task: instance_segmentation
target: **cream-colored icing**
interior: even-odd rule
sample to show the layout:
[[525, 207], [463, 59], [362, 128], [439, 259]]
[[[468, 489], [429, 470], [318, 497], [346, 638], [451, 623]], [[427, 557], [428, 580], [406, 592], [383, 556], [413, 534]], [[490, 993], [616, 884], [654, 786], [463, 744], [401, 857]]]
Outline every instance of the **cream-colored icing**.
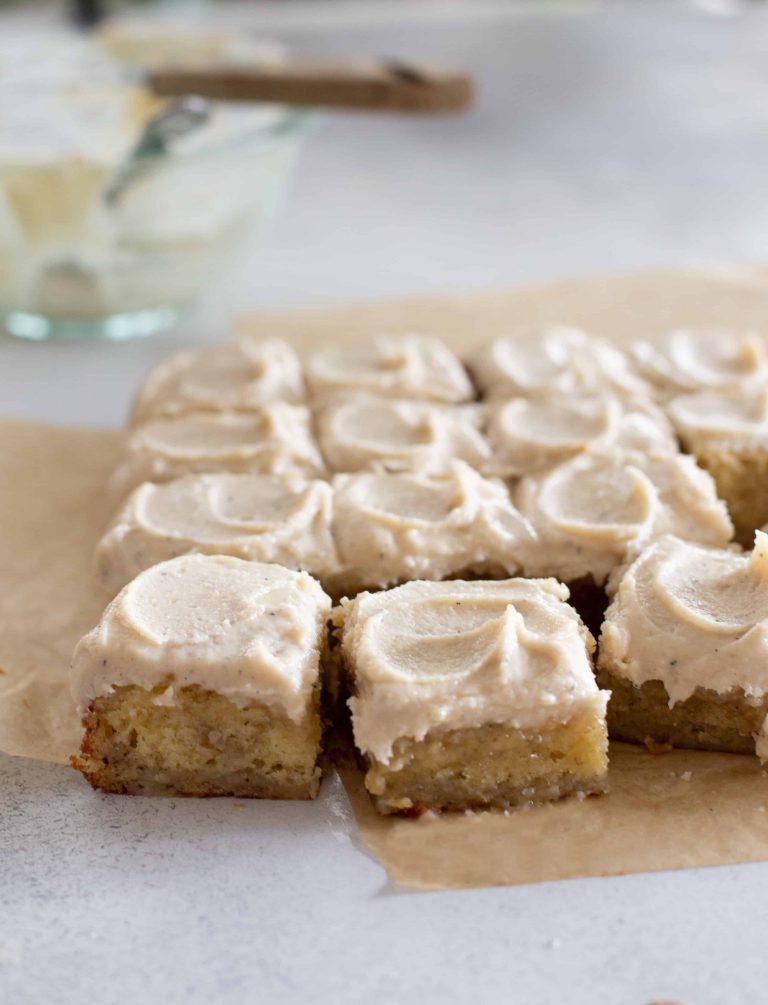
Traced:
[[480, 431], [480, 414], [475, 406], [442, 406], [424, 402], [399, 400], [360, 395], [336, 400], [320, 408], [316, 414], [318, 439], [328, 467], [333, 471], [344, 472], [368, 469], [391, 470], [442, 470], [452, 459], [460, 459], [479, 469], [490, 459], [489, 448]]
[[568, 396], [558, 394], [490, 403], [487, 407], [487, 419], [484, 432], [491, 449], [491, 459], [486, 468], [487, 473], [507, 477], [522, 476], [560, 463], [588, 449], [615, 446], [643, 451], [678, 449], [674, 433], [664, 414], [649, 401], [623, 399], [611, 394]]
[[679, 436], [687, 448], [695, 451], [701, 446], [711, 443], [766, 446], [768, 442], [768, 391], [749, 391], [745, 389], [742, 393], [706, 391], [677, 396], [667, 405], [668, 413]]
[[281, 474], [295, 472], [309, 476], [323, 474], [324, 465], [311, 435], [309, 413], [305, 406], [275, 402], [252, 413], [196, 413], [152, 420], [135, 428], [128, 436], [123, 459], [112, 480], [112, 491], [116, 497], [122, 497], [144, 481], [163, 482], [188, 474], [219, 472], [263, 474]]
[[597, 689], [588, 654], [595, 645], [573, 609], [566, 602], [568, 589], [553, 580], [538, 581], [515, 579], [492, 582], [413, 582], [384, 593], [365, 593], [346, 603], [342, 653], [355, 678], [355, 697], [349, 700], [356, 744], [362, 751], [395, 768], [392, 748], [399, 738], [423, 739], [430, 731], [479, 727], [489, 723], [508, 723], [515, 728], [529, 729], [566, 721], [581, 711], [603, 716], [608, 694]]
[[645, 383], [632, 372], [626, 355], [615, 346], [579, 329], [562, 326], [552, 326], [533, 333], [507, 336], [488, 343], [475, 353], [468, 363], [475, 381], [484, 397], [491, 398], [557, 394], [598, 393], [610, 390], [621, 395], [644, 396], [647, 389]]
[[523, 555], [533, 542], [533, 531], [512, 505], [507, 490], [500, 482], [484, 478], [464, 463], [455, 460], [443, 474], [362, 472], [334, 477], [334, 535], [342, 568], [339, 592], [385, 587], [398, 582], [419, 579], [440, 579], [466, 571], [513, 575], [521, 569]]
[[[722, 695], [741, 690], [748, 699], [762, 700], [768, 692], [768, 536], [758, 531], [751, 555], [732, 549], [712, 549], [671, 536], [662, 537], [645, 550], [623, 575], [605, 621], [601, 637], [601, 666], [639, 686], [654, 679], [663, 682], [671, 706], [692, 696], [700, 687]], [[767, 754], [765, 728], [758, 740], [758, 754], [764, 759]]]
[[612, 449], [588, 452], [548, 471], [522, 479], [513, 497], [521, 513], [531, 521], [540, 541], [525, 568], [526, 575], [552, 575], [569, 582], [588, 576], [601, 585], [612, 571], [657, 536], [669, 533], [715, 547], [728, 543], [734, 531], [724, 503], [718, 499], [711, 476], [696, 465], [692, 457], [663, 452], [651, 454]]
[[153, 567], [129, 583], [107, 607], [99, 624], [80, 641], [74, 653], [71, 675], [72, 695], [82, 716], [95, 698], [109, 693], [117, 686], [136, 685], [148, 690], [164, 685], [158, 701], [172, 704], [176, 690], [194, 685], [223, 695], [240, 706], [256, 701], [270, 705], [298, 723], [305, 715], [319, 675], [319, 664], [330, 601], [317, 582], [306, 573], [226, 556], [187, 555]]
[[454, 404], [474, 398], [474, 390], [467, 374], [459, 360], [439, 339], [415, 334], [396, 335], [384, 335], [352, 345], [322, 349], [309, 356], [306, 365], [306, 379], [310, 391], [315, 397], [324, 398], [341, 393], [369, 393], [388, 397], [421, 399]]
[[750, 388], [755, 389], [768, 387], [768, 345], [763, 337], [754, 332], [678, 329], [653, 340], [639, 340], [632, 345], [632, 355], [639, 371], [655, 388], [660, 397], [665, 399], [680, 393], [701, 390], [741, 392]]
[[273, 401], [300, 403], [305, 397], [300, 362], [297, 354], [289, 345], [277, 339], [260, 340], [242, 339], [238, 342], [194, 351], [178, 353], [164, 360], [149, 374], [136, 397], [132, 410], [131, 421], [134, 426], [159, 416], [173, 416], [195, 411], [253, 411]]
[[112, 595], [146, 568], [187, 553], [226, 554], [248, 560], [280, 564], [295, 569], [304, 569], [320, 579], [336, 569], [335, 550], [331, 533], [332, 493], [328, 482], [306, 479], [298, 475], [268, 476], [224, 473], [186, 476], [164, 484], [145, 483], [135, 489], [96, 548], [95, 564], [98, 580]]

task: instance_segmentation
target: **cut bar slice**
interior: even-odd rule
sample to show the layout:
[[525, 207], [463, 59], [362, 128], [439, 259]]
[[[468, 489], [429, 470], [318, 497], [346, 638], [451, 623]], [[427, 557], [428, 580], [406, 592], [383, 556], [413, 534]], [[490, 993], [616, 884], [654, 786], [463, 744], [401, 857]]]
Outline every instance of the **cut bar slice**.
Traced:
[[230, 795], [269, 798], [314, 798], [319, 786], [321, 662], [331, 601], [308, 574], [231, 557], [190, 555], [162, 563], [137, 576], [108, 606], [98, 626], [79, 642], [73, 658], [72, 689], [85, 729], [80, 755], [72, 761], [94, 786], [105, 791], [138, 794]]
[[138, 425], [154, 418], [175, 416], [197, 411], [254, 411], [273, 401], [301, 403], [305, 397], [299, 357], [291, 347], [277, 339], [256, 340], [242, 339], [237, 342], [176, 354], [164, 360], [147, 376], [134, 401], [131, 417], [132, 425]]
[[379, 811], [386, 814], [512, 806], [553, 800], [574, 792], [586, 794], [604, 791], [607, 772], [606, 693], [598, 690], [589, 658], [595, 643], [566, 599], [569, 591], [553, 580], [510, 580], [496, 581], [413, 582], [387, 592], [361, 595], [345, 604], [341, 654], [353, 697], [349, 701], [356, 745], [367, 763], [366, 785]]
[[145, 482], [131, 494], [96, 548], [95, 565], [98, 580], [112, 596], [139, 573], [160, 562], [189, 553], [225, 554], [251, 561], [277, 563], [293, 569], [303, 569], [322, 581], [336, 569], [335, 549], [331, 533], [332, 492], [328, 482], [307, 479], [295, 473], [278, 476], [214, 473], [187, 476], [162, 484]]
[[189, 474], [219, 472], [276, 475], [298, 473], [308, 477], [321, 476], [325, 471], [310, 429], [310, 415], [305, 406], [274, 402], [250, 413], [202, 412], [151, 420], [133, 429], [127, 438], [123, 458], [113, 475], [110, 488], [113, 498], [121, 500], [133, 489], [145, 481], [161, 483]]
[[768, 737], [765, 726], [768, 709], [768, 667], [765, 656], [768, 633], [768, 538], [760, 533], [751, 556], [735, 550], [706, 548], [668, 535], [645, 550], [624, 574], [607, 614], [601, 637], [598, 680], [613, 691], [608, 711], [609, 731], [615, 739], [638, 742], [670, 743], [675, 746], [744, 753], [756, 752], [764, 760], [768, 759]]

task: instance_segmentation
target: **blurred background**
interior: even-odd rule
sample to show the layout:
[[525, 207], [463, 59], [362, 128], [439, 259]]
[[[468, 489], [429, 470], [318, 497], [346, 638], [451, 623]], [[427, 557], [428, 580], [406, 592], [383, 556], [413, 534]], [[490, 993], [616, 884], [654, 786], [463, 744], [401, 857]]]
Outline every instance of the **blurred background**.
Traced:
[[[215, 278], [197, 281], [195, 303], [175, 327], [150, 339], [116, 346], [81, 342], [35, 345], [0, 337], [0, 410], [5, 413], [109, 425], [121, 422], [129, 392], [149, 364], [177, 348], [225, 338], [232, 315], [252, 311], [495, 286], [655, 265], [765, 261], [768, 256], [768, 5], [722, 0], [584, 3], [411, 0], [296, 0], [158, 4], [107, 5], [120, 21], [184, 26], [287, 46], [290, 52], [326, 57], [374, 56], [441, 63], [468, 71], [476, 81], [477, 100], [467, 113], [437, 117], [323, 111], [302, 134], [299, 153], [267, 228], [256, 227]], [[47, 34], [72, 21], [72, 6], [42, 2], [0, 6], [0, 87], [9, 70], [8, 42], [17, 32]], [[13, 144], [12, 87], [0, 111], [2, 150]], [[45, 71], [43, 56], [30, 62], [32, 77]]]

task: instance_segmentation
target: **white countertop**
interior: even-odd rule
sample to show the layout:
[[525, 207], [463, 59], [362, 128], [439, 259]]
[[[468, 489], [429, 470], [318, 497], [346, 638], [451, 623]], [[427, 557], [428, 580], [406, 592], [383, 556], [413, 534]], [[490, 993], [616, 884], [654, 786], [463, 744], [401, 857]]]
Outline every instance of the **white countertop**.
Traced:
[[[130, 393], [149, 364], [180, 346], [220, 338], [232, 312], [521, 282], [601, 270], [716, 260], [766, 261], [768, 248], [768, 7], [721, 3], [580, 5], [305, 3], [223, 8], [218, 22], [240, 22], [313, 51], [425, 56], [473, 68], [481, 85], [477, 109], [466, 118], [429, 121], [335, 116], [309, 140], [290, 198], [260, 254], [254, 248], [177, 331], [158, 339], [124, 345], [26, 344], [0, 338], [0, 413], [107, 426], [121, 423]], [[379, 866], [357, 845], [344, 794], [330, 782], [316, 805], [131, 799], [94, 795], [70, 769], [0, 757], [0, 1003], [162, 1003], [518, 1001], [527, 1005], [641, 1005], [664, 998], [694, 1005], [737, 1005], [765, 1000], [768, 864], [463, 892], [422, 894], [395, 889]]]

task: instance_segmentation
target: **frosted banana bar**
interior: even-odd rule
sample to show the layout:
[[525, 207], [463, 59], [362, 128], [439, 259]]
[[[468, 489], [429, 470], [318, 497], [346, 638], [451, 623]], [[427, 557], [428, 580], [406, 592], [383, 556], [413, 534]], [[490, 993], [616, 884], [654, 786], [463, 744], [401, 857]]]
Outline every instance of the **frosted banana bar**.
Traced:
[[552, 580], [510, 580], [494, 581], [412, 582], [387, 592], [365, 593], [343, 604], [342, 655], [352, 694], [350, 704], [355, 742], [367, 765], [365, 784], [379, 811], [385, 814], [511, 806], [554, 800], [573, 792], [585, 794], [604, 791], [607, 771], [606, 694], [598, 689], [590, 664], [594, 641], [567, 600], [568, 589]]
[[671, 536], [663, 537], [645, 550], [626, 571], [608, 610], [601, 636], [598, 678], [612, 693], [607, 716], [612, 737], [635, 742], [671, 743], [675, 746], [757, 754], [768, 762], [768, 536], [758, 532], [752, 553], [709, 548]]
[[258, 340], [241, 338], [237, 342], [200, 350], [178, 353], [161, 362], [146, 378], [134, 401], [130, 424], [138, 425], [152, 418], [174, 416], [197, 411], [257, 411], [263, 406], [272, 402], [301, 403], [306, 399], [300, 362], [297, 353], [288, 344], [276, 339]]
[[609, 393], [576, 395], [546, 394], [530, 398], [521, 397], [491, 402], [485, 405], [483, 431], [492, 455], [484, 467], [484, 473], [507, 478], [514, 478], [540, 471], [566, 461], [588, 450], [614, 447], [644, 452], [659, 451], [678, 452], [677, 439], [669, 421], [661, 410], [648, 399], [624, 399]]
[[189, 553], [224, 554], [252, 561], [275, 563], [297, 570], [303, 569], [322, 581], [337, 571], [338, 563], [331, 531], [332, 495], [330, 484], [295, 474], [276, 475], [218, 474], [189, 475], [164, 484], [144, 483], [132, 492], [97, 546], [94, 564], [98, 581], [111, 597], [139, 573], [159, 563]]
[[407, 333], [394, 335], [383, 335], [348, 346], [324, 348], [311, 354], [306, 363], [306, 379], [310, 393], [316, 402], [340, 395], [366, 393], [379, 396], [449, 403], [465, 402], [474, 399], [474, 388], [460, 361], [438, 338]]
[[332, 472], [350, 472], [366, 470], [406, 471], [441, 471], [454, 459], [462, 460], [479, 470], [490, 461], [490, 449], [481, 432], [481, 415], [477, 407], [469, 405], [444, 406], [426, 402], [389, 399], [366, 395], [338, 399], [319, 407], [315, 413], [318, 440], [327, 466]]
[[611, 448], [586, 452], [554, 468], [523, 478], [512, 495], [521, 514], [531, 522], [539, 541], [525, 568], [525, 575], [555, 577], [569, 583], [586, 578], [601, 587], [614, 570], [632, 558], [642, 548], [665, 532], [715, 547], [727, 544], [734, 531], [724, 503], [717, 496], [712, 478], [697, 466], [693, 458], [665, 451], [648, 453]]
[[115, 793], [213, 795], [298, 799], [314, 798], [319, 788], [321, 662], [331, 601], [309, 574], [231, 557], [191, 555], [164, 562], [138, 575], [107, 607], [98, 625], [82, 639], [75, 650], [71, 672], [72, 694], [85, 728], [80, 753], [72, 762], [96, 788]]
[[410, 580], [438, 580], [461, 575], [488, 578], [495, 576], [503, 578], [519, 573], [528, 551], [536, 545], [534, 531], [516, 510], [503, 483], [483, 477], [462, 461], [453, 461], [442, 474], [367, 472], [334, 476], [333, 483], [333, 530], [340, 568], [332, 594], [351, 596], [363, 589], [378, 589]]
[[231, 413], [191, 413], [175, 417], [154, 419], [136, 427], [128, 436], [121, 461], [113, 476], [110, 489], [114, 498], [121, 500], [133, 489], [144, 482], [166, 482], [187, 474], [220, 472], [277, 475], [296, 473], [310, 477], [324, 475], [324, 466], [311, 432], [309, 412], [304, 406], [275, 402], [251, 414]]
[[651, 339], [639, 339], [631, 345], [631, 356], [636, 370], [652, 387], [654, 395], [662, 402], [680, 394], [702, 391], [725, 393], [761, 390], [768, 388], [768, 342], [760, 333], [709, 329], [678, 329]]
[[726, 502], [735, 525], [738, 540], [745, 545], [751, 544], [755, 531], [768, 521], [768, 390], [750, 390], [746, 387], [740, 391], [704, 391], [676, 396], [667, 406], [670, 417], [684, 446], [714, 478], [719, 494]]
[[577, 396], [584, 394], [611, 392], [621, 397], [645, 398], [648, 394], [648, 386], [632, 369], [627, 355], [613, 344], [577, 328], [555, 325], [532, 332], [522, 332], [499, 338], [482, 346], [471, 355], [467, 364], [476, 385], [484, 399], [520, 397], [535, 397], [541, 394]]

